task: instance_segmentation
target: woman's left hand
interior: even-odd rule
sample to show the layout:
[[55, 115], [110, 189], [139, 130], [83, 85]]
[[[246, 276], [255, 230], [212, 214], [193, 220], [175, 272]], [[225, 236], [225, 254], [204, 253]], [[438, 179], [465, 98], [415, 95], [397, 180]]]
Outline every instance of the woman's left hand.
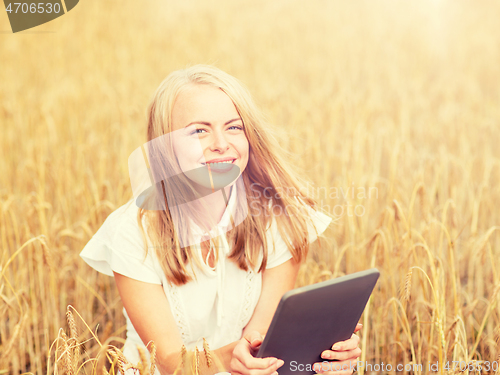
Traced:
[[[353, 373], [357, 360], [361, 353], [361, 349], [359, 347], [360, 338], [354, 332], [349, 340], [335, 343], [332, 347], [332, 350], [326, 350], [321, 353], [321, 357], [326, 361], [314, 363], [313, 370], [317, 373], [321, 373], [327, 375], [349, 375]], [[363, 325], [358, 323], [354, 331], [355, 332], [359, 331]]]

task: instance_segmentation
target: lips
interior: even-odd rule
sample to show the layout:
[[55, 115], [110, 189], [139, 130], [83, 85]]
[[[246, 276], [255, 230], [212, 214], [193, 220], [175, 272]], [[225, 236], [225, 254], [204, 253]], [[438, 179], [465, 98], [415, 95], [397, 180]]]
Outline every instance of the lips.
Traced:
[[227, 159], [229, 160], [221, 161], [216, 161], [212, 160], [212, 161], [205, 163], [201, 163], [204, 165], [208, 167], [211, 172], [216, 172], [225, 173], [231, 171], [233, 168], [234, 163], [236, 159]]
[[211, 167], [218, 164], [234, 164], [234, 163], [236, 159], [234, 158], [226, 158], [222, 159], [214, 159], [205, 163], [201, 163], [204, 165], [210, 165]]

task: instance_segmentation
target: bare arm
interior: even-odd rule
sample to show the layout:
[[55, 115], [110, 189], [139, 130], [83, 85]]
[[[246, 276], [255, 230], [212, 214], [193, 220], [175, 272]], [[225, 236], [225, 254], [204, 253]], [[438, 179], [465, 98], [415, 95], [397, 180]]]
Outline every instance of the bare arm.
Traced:
[[[183, 343], [170, 308], [163, 286], [139, 281], [114, 272], [115, 281], [123, 303], [129, 317], [137, 333], [145, 344], [152, 340], [155, 344], [157, 352], [156, 364], [161, 374], [173, 374], [175, 370], [181, 363], [181, 348]], [[225, 367], [229, 369], [232, 353], [237, 341], [212, 351], [222, 362]], [[203, 350], [200, 354], [200, 374], [211, 374], [214, 367], [207, 368], [205, 355]]]
[[281, 265], [264, 271], [262, 291], [258, 302], [251, 319], [243, 331], [242, 336], [235, 348], [232, 354], [231, 367], [231, 373], [236, 375], [240, 374], [247, 375], [253, 374], [266, 375], [274, 374], [278, 368], [285, 363], [280, 359], [272, 358], [254, 358], [256, 349], [260, 346], [262, 337], [266, 334], [277, 306], [283, 294], [294, 287], [300, 264], [291, 259]]
[[[161, 285], [154, 284], [138, 281], [114, 272], [115, 279], [123, 304], [132, 323], [145, 345], [151, 340], [155, 342], [157, 353], [157, 365], [161, 374], [173, 374], [176, 368], [180, 365], [182, 340], [163, 289]], [[295, 263], [292, 259], [279, 266], [265, 271], [263, 275], [263, 285], [262, 292], [252, 318], [244, 329], [242, 337], [253, 331], [257, 331], [264, 335], [267, 331], [276, 308], [283, 293], [293, 288], [300, 265]], [[218, 356], [226, 370], [230, 369], [236, 347], [240, 340], [212, 351]], [[213, 374], [212, 368], [206, 367], [206, 360], [204, 352], [200, 352], [200, 374]], [[259, 362], [263, 359], [253, 359], [259, 361], [258, 366], [264, 366]]]
[[249, 331], [259, 331], [263, 337], [266, 334], [276, 309], [283, 294], [288, 291], [294, 288], [300, 265], [300, 263], [295, 262], [293, 258], [278, 266], [265, 270], [263, 274], [262, 292], [254, 312], [251, 319], [244, 329], [242, 336], [243, 338]]

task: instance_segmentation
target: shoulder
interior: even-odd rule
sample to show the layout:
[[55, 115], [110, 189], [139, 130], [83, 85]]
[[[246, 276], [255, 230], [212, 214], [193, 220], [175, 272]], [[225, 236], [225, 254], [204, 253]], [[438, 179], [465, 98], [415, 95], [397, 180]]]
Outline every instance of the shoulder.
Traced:
[[133, 279], [145, 282], [157, 284], [162, 284], [161, 273], [159, 273], [153, 251], [148, 251], [147, 256], [142, 235], [137, 220], [138, 208], [133, 200], [121, 206], [110, 214], [99, 229], [89, 241], [81, 252], [80, 257], [89, 265], [96, 270], [109, 276], [113, 276], [113, 271]]

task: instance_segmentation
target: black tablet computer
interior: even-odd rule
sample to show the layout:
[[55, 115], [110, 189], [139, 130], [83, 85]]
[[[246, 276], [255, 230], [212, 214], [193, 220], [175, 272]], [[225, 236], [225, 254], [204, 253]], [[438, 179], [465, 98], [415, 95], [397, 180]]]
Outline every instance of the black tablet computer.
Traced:
[[346, 340], [350, 338], [360, 318], [380, 274], [376, 268], [371, 269], [288, 291], [282, 297], [274, 315], [269, 328], [256, 356], [257, 358], [275, 357], [286, 362], [277, 370], [280, 375], [291, 375], [314, 374], [311, 370], [313, 363], [326, 361], [321, 356], [322, 352], [331, 348], [334, 343]]

